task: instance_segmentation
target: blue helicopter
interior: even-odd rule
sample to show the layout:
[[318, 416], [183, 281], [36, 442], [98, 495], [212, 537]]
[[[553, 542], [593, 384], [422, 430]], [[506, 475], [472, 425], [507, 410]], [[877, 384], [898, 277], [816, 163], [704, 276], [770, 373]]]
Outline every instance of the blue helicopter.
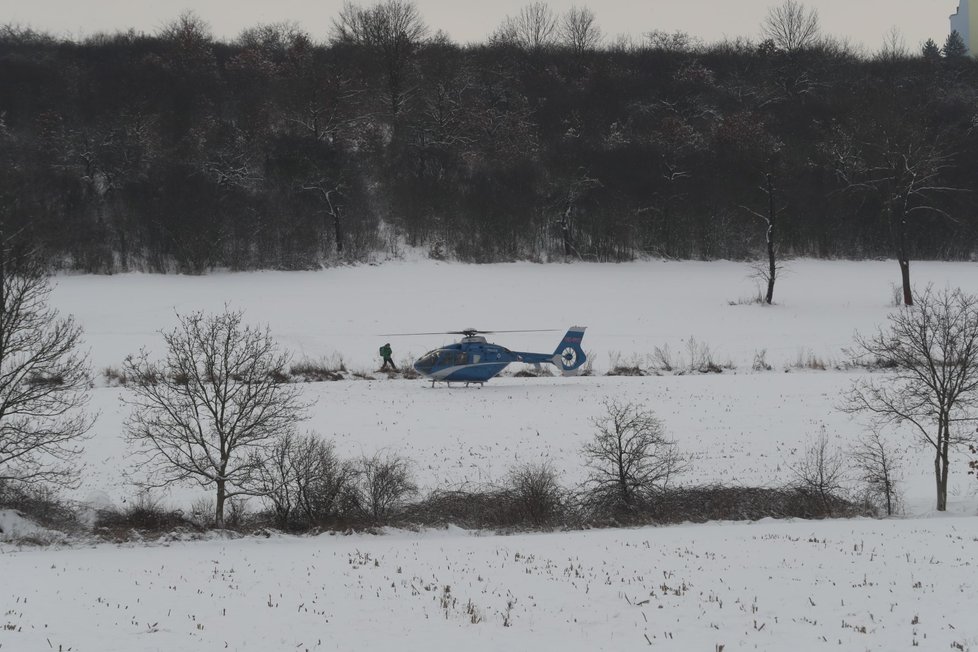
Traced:
[[507, 348], [487, 341], [484, 335], [496, 333], [537, 332], [542, 331], [483, 331], [471, 329], [441, 333], [413, 333], [400, 335], [419, 335], [454, 334], [463, 336], [460, 341], [428, 352], [414, 363], [414, 370], [432, 381], [432, 387], [437, 382], [475, 384], [481, 385], [501, 372], [511, 363], [516, 362], [539, 365], [543, 363], [553, 364], [565, 375], [576, 375], [588, 359], [581, 346], [586, 327], [570, 327], [552, 354], [512, 351]]

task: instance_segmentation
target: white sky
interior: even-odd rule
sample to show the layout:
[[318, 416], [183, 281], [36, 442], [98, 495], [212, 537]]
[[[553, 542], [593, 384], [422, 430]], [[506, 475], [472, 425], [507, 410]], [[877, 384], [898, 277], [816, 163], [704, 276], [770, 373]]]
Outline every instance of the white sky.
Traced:
[[[190, 8], [210, 24], [217, 37], [234, 38], [242, 29], [260, 23], [294, 20], [315, 37], [324, 38], [343, 0], [0, 0], [0, 23], [18, 23], [46, 31], [78, 37], [98, 32], [132, 28], [144, 32], [155, 32], [158, 27]], [[574, 0], [548, 0], [552, 8], [562, 11], [576, 4], [586, 4], [594, 10], [604, 33], [611, 36], [625, 32], [637, 37], [650, 30], [685, 31], [708, 42], [735, 36], [757, 37], [758, 27], [770, 6], [780, 4], [780, 0]], [[809, 0], [804, 4], [819, 11], [825, 33], [847, 38], [871, 52], [879, 49], [886, 33], [896, 26], [912, 50], [929, 37], [941, 44], [949, 31], [948, 16], [954, 12], [959, 0]], [[415, 0], [428, 24], [434, 29], [443, 29], [459, 42], [483, 41], [506, 15], [518, 13], [525, 0]]]

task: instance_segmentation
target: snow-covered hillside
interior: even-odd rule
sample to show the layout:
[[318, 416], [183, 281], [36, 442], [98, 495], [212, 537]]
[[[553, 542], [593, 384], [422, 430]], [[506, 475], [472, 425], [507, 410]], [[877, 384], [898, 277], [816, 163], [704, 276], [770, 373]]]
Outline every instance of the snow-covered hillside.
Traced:
[[[536, 649], [805, 650], [957, 649], [978, 650], [978, 626], [969, 615], [978, 594], [978, 482], [965, 474], [961, 453], [952, 467], [950, 515], [935, 515], [931, 454], [896, 432], [887, 434], [902, 442], [905, 516], [900, 519], [719, 524], [498, 537], [460, 531], [181, 542], [166, 545], [25, 550], [0, 545], [0, 650], [86, 650], [337, 649]], [[570, 378], [496, 378], [483, 388], [432, 388], [423, 380], [354, 380], [304, 385], [304, 395], [315, 402], [305, 427], [333, 441], [343, 458], [385, 449], [409, 457], [422, 489], [497, 481], [517, 462], [551, 460], [568, 486], [582, 479], [581, 445], [591, 436], [604, 397], [621, 397], [653, 409], [693, 463], [685, 482], [775, 486], [790, 479], [789, 467], [820, 431], [841, 447], [860, 435], [865, 426], [838, 411], [841, 392], [863, 371], [843, 368], [852, 334], [885, 324], [899, 272], [894, 262], [794, 262], [779, 284], [773, 308], [745, 302], [757, 292], [742, 263], [647, 262], [622, 265], [462, 265], [415, 262], [304, 273], [215, 274], [197, 278], [135, 275], [59, 277], [52, 301], [83, 324], [95, 368], [115, 366], [142, 346], [160, 351], [159, 330], [174, 326], [177, 313], [240, 307], [254, 323], [264, 323], [295, 357], [343, 359], [350, 370], [374, 371], [377, 347], [389, 340], [400, 363], [451, 340], [451, 336], [387, 337], [384, 332], [555, 328], [562, 332], [499, 335], [491, 338], [514, 349], [550, 351], [567, 325], [588, 325], [583, 347], [592, 355], [595, 375]], [[100, 416], [86, 450], [83, 486], [72, 496], [91, 503], [121, 505], [132, 498], [140, 471], [132, 466], [122, 434], [122, 389], [99, 381], [92, 397]], [[692, 339], [728, 367], [722, 374], [605, 377], [613, 364], [648, 365], [656, 347], [685, 357]], [[978, 292], [978, 264], [919, 263], [912, 268], [916, 281]], [[202, 490], [183, 486], [161, 497], [173, 507], [188, 507]], [[771, 370], [752, 368], [762, 351]]]

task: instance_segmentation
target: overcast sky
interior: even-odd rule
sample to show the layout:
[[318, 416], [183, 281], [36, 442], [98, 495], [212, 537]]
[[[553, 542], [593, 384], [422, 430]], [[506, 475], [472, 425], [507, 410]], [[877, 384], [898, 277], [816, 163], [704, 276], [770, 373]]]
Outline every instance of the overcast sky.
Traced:
[[[186, 9], [191, 9], [210, 24], [217, 38], [233, 39], [243, 28], [267, 22], [295, 21], [317, 38], [324, 38], [343, 0], [0, 0], [0, 23], [16, 23], [63, 35], [76, 37], [131, 28], [151, 33]], [[591, 6], [606, 36], [628, 33], [637, 38], [649, 30], [685, 31], [708, 42], [736, 36], [755, 37], [768, 8], [781, 2], [777, 0], [549, 0], [549, 5], [560, 12], [576, 4]], [[877, 50], [893, 27], [898, 28], [908, 47], [915, 49], [929, 37], [942, 44], [949, 30], [948, 16], [955, 11], [959, 0], [809, 0], [803, 4], [818, 10], [825, 33], [847, 38], [871, 52]], [[483, 41], [506, 15], [518, 13], [525, 0], [415, 0], [431, 29], [442, 29], [462, 43]]]

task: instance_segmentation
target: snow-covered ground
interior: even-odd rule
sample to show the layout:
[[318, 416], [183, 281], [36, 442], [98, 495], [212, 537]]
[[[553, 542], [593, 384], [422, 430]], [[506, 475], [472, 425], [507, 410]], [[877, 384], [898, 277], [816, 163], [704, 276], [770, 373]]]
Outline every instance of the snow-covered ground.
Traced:
[[[902, 442], [905, 516], [901, 519], [704, 525], [499, 537], [460, 531], [183, 542], [168, 545], [22, 550], [0, 544], [0, 650], [191, 650], [232, 649], [500, 649], [663, 649], [680, 650], [885, 649], [978, 649], [978, 625], [970, 615], [978, 595], [978, 482], [965, 474], [962, 454], [951, 472], [951, 515], [934, 515], [930, 454], [895, 432], [888, 435]], [[606, 397], [629, 399], [654, 411], [694, 464], [685, 481], [774, 486], [790, 479], [790, 466], [812, 438], [823, 432], [843, 447], [866, 428], [837, 410], [841, 394], [862, 371], [843, 368], [854, 331], [869, 332], [886, 322], [899, 276], [895, 262], [795, 261], [779, 283], [773, 308], [743, 302], [757, 293], [746, 266], [738, 263], [646, 262], [622, 265], [468, 265], [410, 262], [302, 273], [213, 274], [201, 278], [139, 275], [60, 277], [52, 301], [84, 326], [95, 370], [115, 366], [142, 346], [160, 352], [159, 330], [174, 326], [177, 313], [240, 307], [254, 323], [264, 323], [297, 358], [342, 359], [353, 372], [377, 369], [377, 347], [390, 340], [400, 364], [453, 339], [447, 336], [398, 337], [381, 334], [462, 329], [559, 329], [557, 333], [502, 334], [489, 338], [513, 349], [551, 351], [567, 325], [588, 325], [585, 341], [596, 375], [572, 378], [496, 378], [483, 388], [431, 388], [422, 380], [347, 381], [303, 386], [314, 406], [304, 427], [334, 441], [343, 458], [384, 449], [409, 457], [422, 489], [501, 480], [513, 463], [551, 460], [568, 486], [582, 479], [581, 448]], [[73, 498], [120, 506], [136, 494], [130, 480], [137, 479], [122, 436], [122, 389], [98, 382], [92, 401], [100, 416], [86, 450], [84, 482]], [[667, 348], [680, 363], [692, 341], [732, 368], [719, 375], [603, 376], [614, 363], [648, 365], [655, 348]], [[978, 264], [918, 262], [912, 269], [915, 281], [978, 292]], [[201, 491], [187, 486], [160, 497], [173, 506], [187, 508]], [[825, 364], [825, 372], [798, 365], [812, 358]], [[761, 351], [772, 370], [751, 369]]]
[[32, 549], [0, 553], [0, 649], [21, 652], [60, 650], [88, 652], [255, 650], [260, 652], [300, 650], [494, 651], [555, 650], [589, 652], [596, 650], [738, 651], [743, 650], [910, 650], [975, 650], [978, 646], [974, 607], [978, 600], [975, 562], [978, 528], [974, 517], [917, 521], [759, 522], [509, 536], [475, 536], [458, 531], [199, 542], [82, 549]]

